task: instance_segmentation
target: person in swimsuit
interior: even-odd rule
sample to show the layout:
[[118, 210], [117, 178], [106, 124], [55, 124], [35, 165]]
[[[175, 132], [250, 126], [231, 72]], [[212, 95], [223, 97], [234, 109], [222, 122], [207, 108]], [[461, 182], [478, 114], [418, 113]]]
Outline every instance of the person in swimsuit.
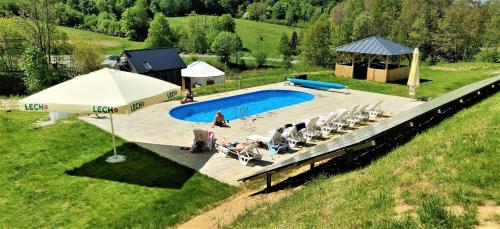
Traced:
[[224, 118], [224, 115], [222, 115], [221, 111], [217, 111], [216, 116], [215, 114], [214, 121], [212, 127], [217, 126], [221, 127], [225, 127], [227, 126], [226, 121]]
[[186, 91], [184, 99], [181, 102], [182, 104], [189, 103], [194, 101], [194, 97], [192, 93], [191, 88], [187, 88]]

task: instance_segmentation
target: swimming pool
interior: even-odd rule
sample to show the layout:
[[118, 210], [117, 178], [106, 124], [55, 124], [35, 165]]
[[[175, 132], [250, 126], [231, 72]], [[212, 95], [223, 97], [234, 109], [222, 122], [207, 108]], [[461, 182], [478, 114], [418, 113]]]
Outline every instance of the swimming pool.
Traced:
[[265, 112], [313, 100], [314, 96], [313, 94], [298, 91], [288, 90], [263, 90], [255, 92], [232, 96], [206, 101], [179, 106], [169, 111], [170, 115], [175, 118], [182, 120], [194, 122], [212, 122], [217, 111], [221, 110], [226, 120], [232, 120], [239, 119]]

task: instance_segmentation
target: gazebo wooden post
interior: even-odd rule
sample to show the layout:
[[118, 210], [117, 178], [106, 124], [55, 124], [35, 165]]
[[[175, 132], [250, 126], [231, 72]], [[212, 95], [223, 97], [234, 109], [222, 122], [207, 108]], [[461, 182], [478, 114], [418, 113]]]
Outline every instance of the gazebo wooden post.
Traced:
[[400, 68], [401, 62], [401, 55], [398, 55], [398, 68]]
[[385, 69], [387, 72], [388, 68], [389, 56], [387, 55], [386, 54], [385, 63]]

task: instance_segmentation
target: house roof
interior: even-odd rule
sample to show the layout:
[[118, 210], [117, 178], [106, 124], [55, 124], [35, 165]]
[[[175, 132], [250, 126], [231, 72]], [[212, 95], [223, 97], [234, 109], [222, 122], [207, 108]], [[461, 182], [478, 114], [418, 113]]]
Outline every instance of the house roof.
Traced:
[[182, 75], [183, 77], [202, 78], [215, 77], [220, 76], [224, 76], [225, 74], [224, 72], [203, 61], [196, 61], [188, 65], [186, 69], [182, 69]]
[[374, 36], [351, 43], [340, 46], [334, 49], [338, 52], [346, 52], [368, 54], [388, 55], [390, 56], [395, 55], [408, 54], [413, 53], [413, 49], [396, 43], [383, 38]]
[[175, 48], [166, 47], [162, 48], [157, 48], [134, 50], [125, 50], [122, 55], [126, 56], [129, 63], [139, 74], [177, 69], [181, 69], [186, 68], [186, 64], [184, 62], [180, 57], [177, 52]]

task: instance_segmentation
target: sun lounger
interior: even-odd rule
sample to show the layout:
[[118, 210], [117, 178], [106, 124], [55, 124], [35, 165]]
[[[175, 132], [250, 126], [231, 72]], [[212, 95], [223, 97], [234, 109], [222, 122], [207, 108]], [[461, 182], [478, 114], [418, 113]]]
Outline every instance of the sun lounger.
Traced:
[[360, 106], [358, 105], [354, 105], [348, 112], [346, 115], [345, 119], [348, 123], [348, 126], [353, 126], [359, 121], [356, 115]]
[[[224, 156], [227, 156], [230, 152], [238, 157], [239, 163], [246, 166], [250, 160], [259, 160], [263, 157], [262, 156], [258, 150], [258, 144], [256, 143], [220, 143], [222, 144], [217, 144], [218, 146], [217, 145], [218, 152]], [[238, 148], [239, 144], [244, 145], [244, 148]]]
[[366, 109], [367, 109], [369, 105], [364, 105], [360, 107], [359, 106], [358, 112], [356, 112], [355, 116], [358, 120], [358, 122], [360, 122], [368, 119], [369, 117], [369, 116]]
[[293, 125], [295, 126], [286, 129], [284, 133], [284, 136], [287, 142], [289, 143], [290, 147], [294, 147], [299, 143], [304, 143], [308, 140], [302, 135], [302, 133], [298, 131], [297, 125]]
[[382, 100], [373, 105], [369, 105], [366, 109], [367, 114], [368, 112], [369, 118], [375, 118], [379, 115], [383, 114], [383, 112], [380, 107], [380, 105], [383, 101]]
[[338, 126], [335, 121], [336, 121], [339, 114], [337, 113], [331, 113], [326, 116], [326, 117], [327, 118], [322, 121], [319, 122], [321, 123], [320, 126], [321, 132], [328, 134], [332, 132], [333, 131], [338, 129]]
[[274, 129], [269, 131], [267, 136], [263, 136], [256, 134], [251, 135], [246, 138], [249, 141], [257, 142], [261, 142], [267, 145], [268, 147], [269, 153], [272, 159], [276, 155], [281, 151], [283, 150], [287, 150], [289, 149], [289, 145], [287, 141], [283, 138], [279, 130], [278, 129]]
[[303, 135], [306, 139], [308, 141], [315, 137], [319, 137], [321, 136], [321, 132], [320, 129], [317, 124], [319, 119], [319, 117], [315, 117], [315, 118], [310, 119], [305, 122], [306, 127], [305, 128], [301, 130]]
[[215, 141], [215, 136], [213, 132], [205, 130], [198, 129], [194, 129], [193, 131], [194, 135], [193, 145], [191, 148], [192, 151], [199, 147], [196, 147], [200, 142], [205, 143], [209, 151], [211, 151], [213, 148]]

